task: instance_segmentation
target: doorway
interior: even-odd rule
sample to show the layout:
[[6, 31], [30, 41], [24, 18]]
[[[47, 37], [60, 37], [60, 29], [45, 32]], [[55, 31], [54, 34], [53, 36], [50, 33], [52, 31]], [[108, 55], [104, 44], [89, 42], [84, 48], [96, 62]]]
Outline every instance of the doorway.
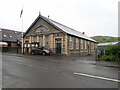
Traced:
[[56, 40], [55, 38], [56, 46], [56, 52], [57, 54], [61, 54], [61, 38], [57, 38]]

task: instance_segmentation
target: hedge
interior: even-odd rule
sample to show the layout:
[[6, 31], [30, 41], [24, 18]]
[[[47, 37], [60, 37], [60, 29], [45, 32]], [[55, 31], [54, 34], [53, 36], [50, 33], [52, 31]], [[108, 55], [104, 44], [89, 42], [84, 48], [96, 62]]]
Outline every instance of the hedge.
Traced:
[[120, 45], [108, 45], [105, 49], [105, 55], [104, 55], [100, 57], [100, 60], [111, 61], [118, 61], [119, 60], [120, 62]]

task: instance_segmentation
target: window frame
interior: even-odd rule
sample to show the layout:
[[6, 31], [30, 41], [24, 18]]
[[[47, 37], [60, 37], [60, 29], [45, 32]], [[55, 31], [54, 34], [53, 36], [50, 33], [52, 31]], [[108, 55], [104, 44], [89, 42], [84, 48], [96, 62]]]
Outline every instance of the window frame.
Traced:
[[80, 39], [76, 38], [76, 48], [78, 51], [79, 47], [79, 40]]
[[42, 25], [40, 26], [39, 26], [35, 29], [35, 33], [42, 33], [50, 31], [48, 29], [48, 28]]
[[81, 49], [84, 49], [84, 41], [85, 40], [81, 39]]
[[73, 39], [70, 35], [69, 40], [69, 49], [72, 50], [73, 48]]
[[85, 48], [83, 49], [87, 49], [87, 42], [88, 41], [84, 40], [84, 44], [85, 42], [84, 46]]

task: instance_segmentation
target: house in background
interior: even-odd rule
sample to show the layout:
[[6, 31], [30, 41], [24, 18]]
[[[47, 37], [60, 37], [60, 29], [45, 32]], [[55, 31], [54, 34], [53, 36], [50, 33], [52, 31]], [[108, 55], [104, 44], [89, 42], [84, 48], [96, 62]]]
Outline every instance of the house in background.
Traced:
[[17, 49], [14, 49], [18, 47], [21, 48], [21, 46], [22, 40], [21, 42], [22, 38], [22, 32], [17, 31], [13, 30], [0, 28], [1, 37], [0, 38], [1, 38], [0, 41], [0, 46], [2, 47], [3, 51], [14, 51]]
[[104, 54], [105, 48], [109, 45], [120, 45], [120, 42], [109, 42], [107, 43], [99, 43], [98, 46], [97, 50], [99, 50], [101, 54]]
[[62, 24], [48, 18], [41, 15], [39, 15], [36, 19], [31, 25], [25, 33], [24, 36], [24, 53], [30, 53], [33, 48], [36, 47], [46, 47], [50, 49], [56, 54], [71, 55], [83, 55], [94, 54], [97, 47], [97, 42], [91, 38], [87, 36], [83, 33], [80, 33], [80, 32], [73, 29]]

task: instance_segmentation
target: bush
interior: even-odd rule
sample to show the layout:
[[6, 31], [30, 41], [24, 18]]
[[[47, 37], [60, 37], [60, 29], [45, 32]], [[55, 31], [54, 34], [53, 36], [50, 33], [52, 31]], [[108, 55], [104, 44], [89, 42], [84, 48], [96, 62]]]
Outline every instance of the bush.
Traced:
[[100, 60], [111, 61], [113, 61], [120, 60], [120, 45], [108, 45], [105, 49], [105, 55], [100, 57]]
[[100, 59], [100, 60], [109, 61], [116, 61], [117, 59], [116, 55], [103, 55], [105, 56], [101, 56]]
[[105, 55], [112, 55], [110, 54], [115, 55], [116, 55], [120, 54], [120, 45], [108, 45], [105, 49]]

